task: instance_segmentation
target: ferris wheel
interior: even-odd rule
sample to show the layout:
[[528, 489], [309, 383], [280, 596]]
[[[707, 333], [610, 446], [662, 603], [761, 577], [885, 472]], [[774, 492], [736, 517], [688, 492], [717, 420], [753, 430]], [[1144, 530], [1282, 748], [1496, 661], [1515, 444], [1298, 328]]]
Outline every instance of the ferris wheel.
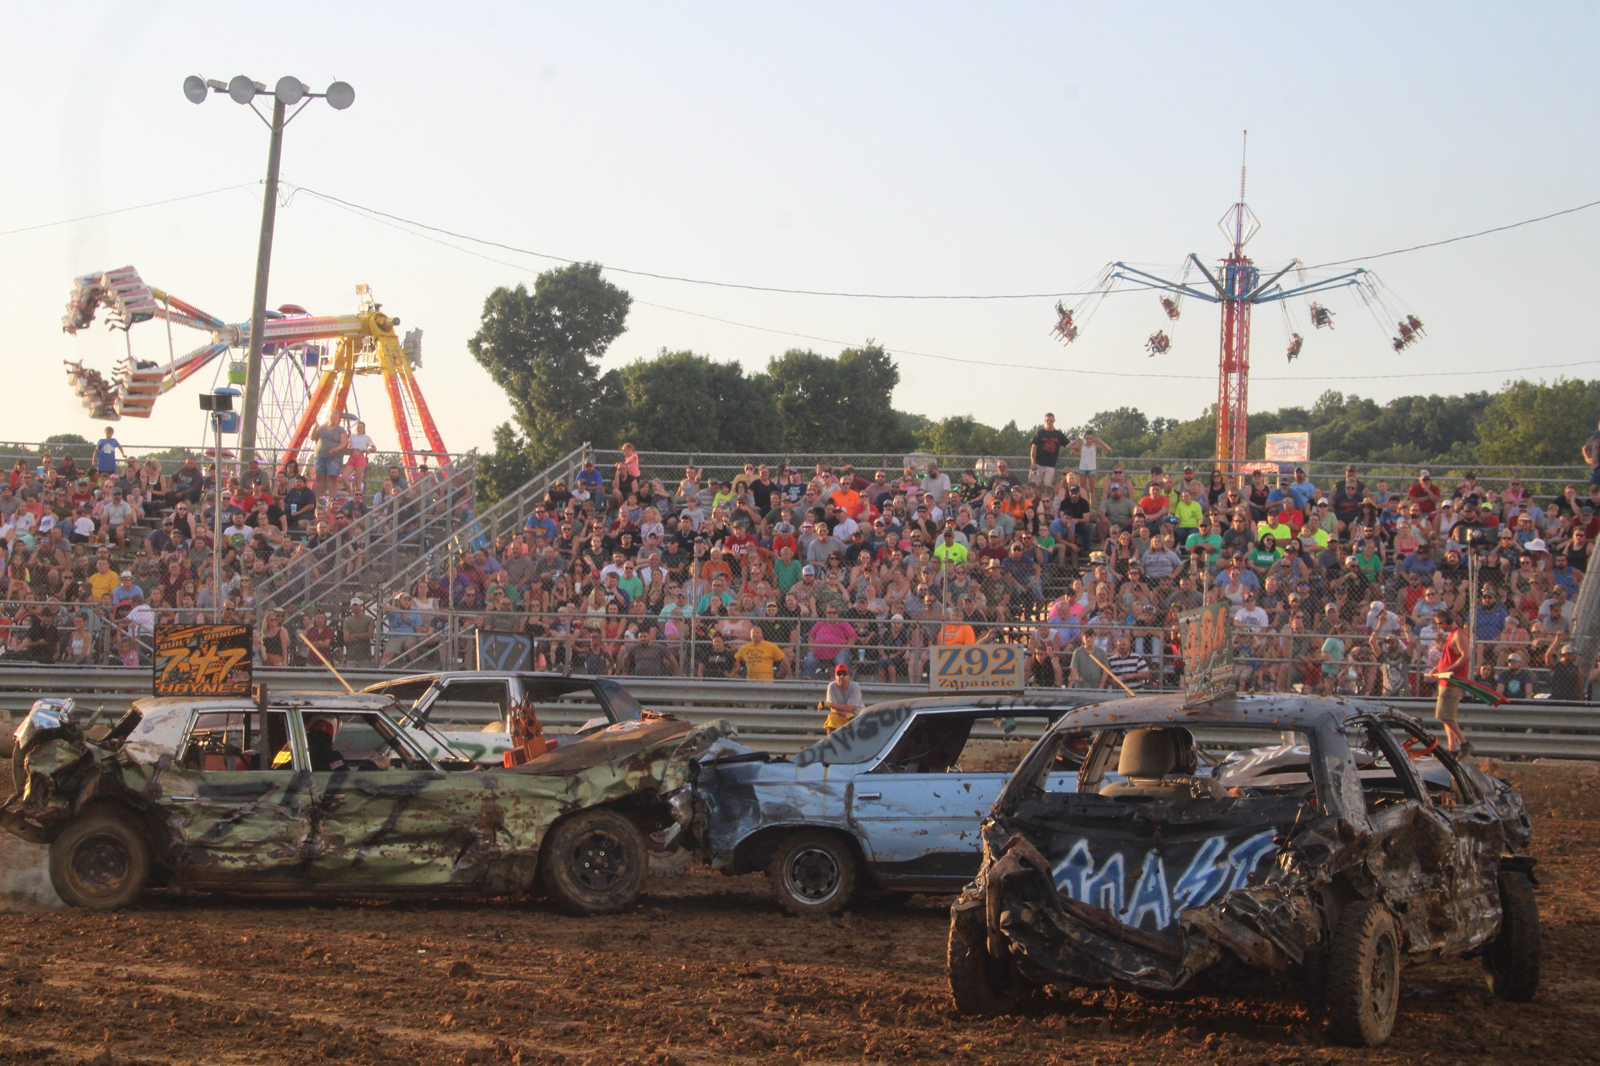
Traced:
[[[413, 372], [421, 360], [421, 330], [411, 330], [402, 341], [396, 332], [400, 319], [385, 315], [365, 284], [357, 285], [358, 310], [351, 315], [315, 316], [297, 305], [283, 305], [265, 320], [257, 425], [258, 447], [270, 453], [277, 468], [299, 458], [315, 426], [334, 414], [347, 421], [360, 416], [352, 385], [358, 376], [383, 376], [402, 465], [415, 474], [420, 460], [448, 466], [449, 456]], [[127, 357], [116, 365], [109, 377], [78, 362], [66, 362], [69, 380], [85, 406], [96, 418], [149, 417], [158, 398], [209, 364], [226, 367], [228, 390], [243, 386], [246, 370], [243, 356], [224, 361], [230, 350], [249, 350], [249, 323], [230, 324], [142, 281], [132, 266], [76, 279], [63, 321], [64, 331], [74, 334], [92, 323], [98, 308], [106, 307], [109, 327], [125, 333], [138, 323], [157, 319], [208, 333], [209, 341], [181, 356], [169, 350], [166, 364], [135, 357], [130, 342]], [[222, 432], [237, 432], [237, 416]]]

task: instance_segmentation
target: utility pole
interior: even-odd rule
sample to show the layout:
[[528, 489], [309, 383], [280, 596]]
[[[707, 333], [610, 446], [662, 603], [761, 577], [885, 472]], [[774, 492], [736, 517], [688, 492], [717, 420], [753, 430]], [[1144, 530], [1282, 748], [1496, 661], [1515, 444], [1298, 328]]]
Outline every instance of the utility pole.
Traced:
[[285, 106], [282, 98], [274, 97], [268, 163], [257, 259], [248, 343], [247, 368], [240, 433], [240, 470], [245, 470], [254, 458], [260, 385], [265, 314], [279, 179], [283, 131], [285, 123]]

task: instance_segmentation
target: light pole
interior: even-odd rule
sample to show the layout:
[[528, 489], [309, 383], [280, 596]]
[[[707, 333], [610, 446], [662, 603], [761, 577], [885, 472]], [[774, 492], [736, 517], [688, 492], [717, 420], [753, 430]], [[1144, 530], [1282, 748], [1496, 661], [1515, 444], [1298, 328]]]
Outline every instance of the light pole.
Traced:
[[[189, 75], [182, 87], [186, 98], [196, 104], [202, 103], [211, 92], [225, 93], [238, 104], [251, 106], [271, 130], [266, 183], [247, 351], [247, 368], [240, 432], [240, 464], [245, 466], [254, 456], [266, 299], [276, 207], [283, 129], [314, 98], [324, 98], [337, 110], [347, 109], [354, 101], [354, 89], [347, 83], [335, 80], [323, 94], [312, 93], [296, 78], [287, 75], [278, 81], [273, 91], [242, 74], [225, 83]], [[258, 95], [273, 96], [272, 117], [270, 121], [253, 104]], [[286, 108], [301, 105], [286, 118]]]

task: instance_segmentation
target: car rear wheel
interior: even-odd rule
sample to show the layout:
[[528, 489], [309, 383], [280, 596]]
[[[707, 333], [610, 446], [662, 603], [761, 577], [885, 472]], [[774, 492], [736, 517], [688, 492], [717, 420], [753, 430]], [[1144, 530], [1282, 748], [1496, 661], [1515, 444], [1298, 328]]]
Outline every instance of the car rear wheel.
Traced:
[[92, 808], [69, 825], [50, 845], [49, 860], [50, 879], [58, 895], [69, 905], [104, 911], [119, 909], [133, 902], [147, 885], [151, 868], [150, 846], [143, 829], [129, 813], [115, 808]]
[[1541, 928], [1537, 902], [1530, 879], [1522, 872], [1504, 871], [1499, 874], [1499, 887], [1502, 910], [1501, 928], [1497, 937], [1485, 950], [1483, 960], [1490, 988], [1495, 996], [1509, 1001], [1524, 1002], [1533, 999], [1539, 985], [1541, 952]]
[[1398, 1011], [1401, 964], [1401, 941], [1396, 924], [1383, 904], [1361, 901], [1346, 908], [1333, 935], [1328, 961], [1326, 1005], [1333, 1038], [1344, 1045], [1374, 1047], [1386, 1042], [1393, 1029]]
[[1013, 975], [1003, 963], [991, 956], [988, 950], [984, 913], [981, 908], [974, 907], [962, 910], [953, 910], [947, 950], [947, 973], [950, 990], [958, 1013], [965, 1015], [990, 1015], [1011, 1013], [1021, 1005], [1024, 991], [1017, 987], [1021, 975]]
[[647, 850], [642, 834], [632, 822], [613, 810], [600, 808], [581, 811], [555, 825], [546, 839], [540, 857], [540, 879], [545, 893], [562, 909], [577, 915], [595, 915], [616, 912], [633, 903], [642, 888], [648, 866]]
[[857, 877], [857, 866], [854, 852], [846, 841], [834, 834], [823, 832], [802, 832], [788, 836], [775, 851], [768, 867], [768, 878], [778, 903], [789, 913], [800, 917], [832, 915], [843, 909], [853, 899]]

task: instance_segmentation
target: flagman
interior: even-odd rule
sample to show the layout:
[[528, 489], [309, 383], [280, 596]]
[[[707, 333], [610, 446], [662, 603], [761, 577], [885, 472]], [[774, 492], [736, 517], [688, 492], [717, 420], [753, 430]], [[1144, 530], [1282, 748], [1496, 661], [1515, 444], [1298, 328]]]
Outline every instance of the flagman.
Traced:
[[1433, 623], [1445, 636], [1443, 650], [1434, 675], [1439, 681], [1435, 715], [1445, 729], [1447, 750], [1462, 756], [1469, 755], [1472, 751], [1457, 723], [1458, 711], [1464, 687], [1471, 683], [1469, 676], [1470, 660], [1463, 630], [1456, 625], [1452, 612], [1445, 607], [1433, 613]]

